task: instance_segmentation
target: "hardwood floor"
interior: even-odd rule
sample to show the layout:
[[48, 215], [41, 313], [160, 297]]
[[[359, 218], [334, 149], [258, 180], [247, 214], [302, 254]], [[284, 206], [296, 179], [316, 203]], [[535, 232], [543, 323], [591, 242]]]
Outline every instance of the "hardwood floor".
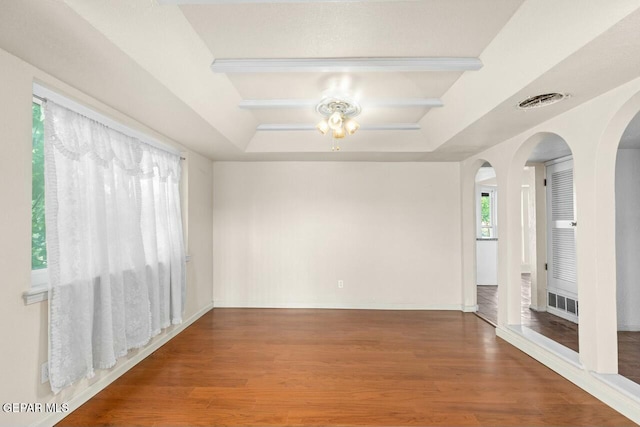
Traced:
[[[524, 325], [557, 342], [577, 352], [579, 351], [578, 336], [578, 325], [548, 313], [534, 311], [529, 309], [530, 299], [530, 279], [529, 275], [522, 275], [522, 321]], [[619, 374], [635, 382], [640, 384], [640, 332], [618, 332], [618, 352]], [[477, 286], [478, 314], [495, 326], [497, 323], [497, 286]]]
[[[530, 276], [523, 273], [521, 285], [521, 308], [522, 324], [539, 333], [577, 352], [579, 351], [578, 342], [578, 325], [554, 315], [544, 312], [537, 312], [529, 309], [530, 301]], [[477, 286], [478, 314], [495, 326], [497, 323], [497, 306], [498, 302], [497, 291], [497, 286]]]
[[634, 425], [630, 421], [560, 376], [495, 336], [494, 328], [471, 313], [432, 311], [298, 310], [270, 309], [214, 309], [62, 421], [60, 426], [97, 425], [430, 425]]
[[523, 325], [567, 347], [576, 352], [579, 352], [578, 324], [572, 322], [546, 312], [538, 312], [530, 309], [531, 297], [531, 282], [529, 274], [522, 274], [521, 279], [521, 316]]
[[618, 373], [639, 384], [640, 384], [640, 332], [628, 332], [618, 331]]
[[476, 314], [494, 326], [497, 326], [498, 296], [497, 295], [498, 287], [494, 285], [483, 285], [481, 286], [477, 286], [477, 301], [478, 309]]

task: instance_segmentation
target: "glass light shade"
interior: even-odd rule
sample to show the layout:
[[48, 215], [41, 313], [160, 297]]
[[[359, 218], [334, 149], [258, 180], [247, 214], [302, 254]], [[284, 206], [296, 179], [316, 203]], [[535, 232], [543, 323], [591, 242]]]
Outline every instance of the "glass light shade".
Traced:
[[344, 128], [340, 127], [342, 128], [340, 128], [333, 130], [333, 138], [336, 139], [340, 139], [344, 138], [346, 134]]
[[342, 123], [343, 121], [341, 113], [337, 111], [334, 111], [328, 119], [328, 127], [335, 131], [342, 128]]
[[329, 128], [329, 126], [326, 120], [321, 120], [316, 126], [317, 130], [323, 135], [324, 135], [328, 132]]
[[345, 122], [344, 128], [349, 135], [353, 135], [359, 128], [360, 126], [355, 120], [351, 119], [350, 119]]

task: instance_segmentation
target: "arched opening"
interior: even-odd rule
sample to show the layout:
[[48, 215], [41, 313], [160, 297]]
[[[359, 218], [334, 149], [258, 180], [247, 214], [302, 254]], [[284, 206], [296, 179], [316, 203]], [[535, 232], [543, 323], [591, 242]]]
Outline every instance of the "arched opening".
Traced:
[[476, 239], [476, 288], [478, 309], [476, 313], [491, 324], [497, 325], [498, 309], [498, 257], [498, 218], [497, 214], [498, 190], [495, 169], [486, 161], [478, 170], [475, 177], [475, 207]]
[[618, 340], [618, 373], [637, 383], [640, 383], [640, 366], [637, 361], [640, 354], [640, 287], [640, 113], [637, 113], [628, 125], [621, 137], [617, 152], [615, 171], [615, 213], [616, 265], [616, 301]]
[[579, 352], [578, 333], [579, 305], [576, 248], [576, 230], [575, 191], [573, 181], [573, 158], [571, 149], [563, 138], [555, 134], [544, 134], [532, 149], [526, 161], [522, 174], [520, 197], [521, 245], [521, 321], [522, 325], [574, 351]]

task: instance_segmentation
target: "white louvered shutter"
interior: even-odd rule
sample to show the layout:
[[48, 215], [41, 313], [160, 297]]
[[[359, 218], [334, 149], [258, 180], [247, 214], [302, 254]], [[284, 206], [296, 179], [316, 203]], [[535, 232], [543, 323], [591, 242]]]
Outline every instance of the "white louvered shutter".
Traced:
[[548, 287], [550, 292], [555, 290], [569, 297], [577, 297], [576, 254], [574, 194], [573, 173], [573, 160], [569, 160], [547, 166], [547, 201], [549, 237], [548, 246]]

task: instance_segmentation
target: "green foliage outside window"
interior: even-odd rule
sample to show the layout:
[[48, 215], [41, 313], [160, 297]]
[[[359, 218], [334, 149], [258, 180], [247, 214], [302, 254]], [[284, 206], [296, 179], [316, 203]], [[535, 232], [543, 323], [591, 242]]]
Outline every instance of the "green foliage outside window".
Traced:
[[481, 198], [481, 221], [482, 225], [487, 226], [491, 226], [491, 214], [490, 197], [488, 194], [484, 193]]
[[44, 193], [45, 189], [44, 172], [44, 130], [43, 115], [41, 105], [33, 102], [32, 107], [32, 270], [47, 268], [46, 236], [45, 221], [45, 206]]
[[481, 215], [481, 233], [482, 237], [491, 237], [491, 224], [492, 226], [491, 217], [491, 204], [490, 195], [487, 193], [482, 193], [480, 201]]

